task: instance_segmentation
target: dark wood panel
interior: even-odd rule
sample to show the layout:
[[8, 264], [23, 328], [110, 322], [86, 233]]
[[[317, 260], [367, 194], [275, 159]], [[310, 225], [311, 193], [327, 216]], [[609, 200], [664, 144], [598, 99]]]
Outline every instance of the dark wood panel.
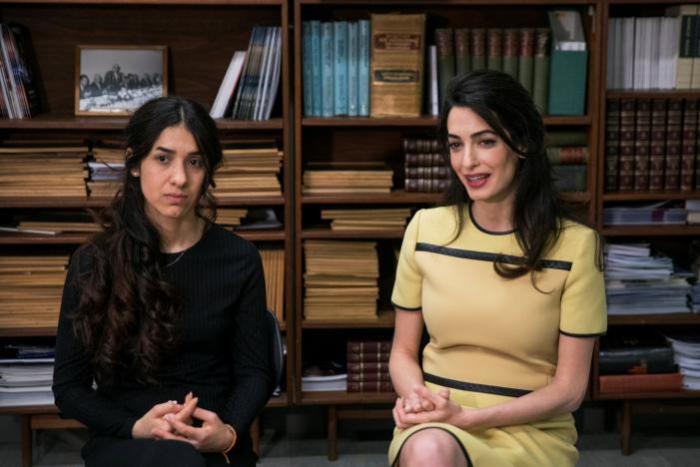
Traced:
[[[41, 114], [31, 119], [0, 119], [0, 129], [33, 130], [116, 130], [123, 131], [128, 121], [128, 117], [75, 117], [71, 114], [58, 115], [54, 114]], [[283, 126], [281, 117], [263, 121], [247, 121], [227, 119], [216, 119], [217, 128], [223, 130], [281, 130]]]
[[675, 191], [671, 192], [639, 193], [609, 193], [603, 195], [603, 201], [650, 201], [677, 200], [700, 199], [700, 192], [680, 192]]
[[672, 236], [700, 236], [700, 225], [646, 225], [644, 226], [605, 226], [601, 233], [606, 236], [645, 236], [649, 237]]
[[324, 391], [322, 392], [303, 392], [301, 395], [301, 403], [304, 405], [341, 405], [364, 404], [387, 403], [393, 403], [396, 399], [396, 394], [392, 393], [373, 393], [369, 392], [361, 393], [356, 393], [341, 391]]
[[180, 5], [168, 5], [166, 15], [162, 6], [154, 5], [56, 4], [24, 5], [12, 4], [1, 7], [0, 13], [4, 22], [17, 22], [29, 27], [35, 49], [49, 114], [72, 115], [74, 105], [74, 73], [76, 45], [168, 45], [169, 81], [171, 93], [194, 99], [206, 106], [211, 105], [234, 51], [247, 49], [252, 25], [277, 26], [281, 24], [280, 8], [271, 6], [242, 6], [238, 8], [228, 6]]
[[641, 315], [608, 315], [608, 325], [675, 325], [700, 324], [700, 315], [689, 313], [680, 313], [676, 314], [663, 314]]

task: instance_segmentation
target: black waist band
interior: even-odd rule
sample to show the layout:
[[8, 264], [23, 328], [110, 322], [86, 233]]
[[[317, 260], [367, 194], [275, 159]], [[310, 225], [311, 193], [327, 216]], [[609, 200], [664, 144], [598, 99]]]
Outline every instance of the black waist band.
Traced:
[[445, 378], [427, 373], [423, 373], [424, 380], [431, 383], [446, 387], [467, 391], [486, 393], [512, 397], [520, 397], [533, 391], [527, 390], [503, 387], [466, 382]]

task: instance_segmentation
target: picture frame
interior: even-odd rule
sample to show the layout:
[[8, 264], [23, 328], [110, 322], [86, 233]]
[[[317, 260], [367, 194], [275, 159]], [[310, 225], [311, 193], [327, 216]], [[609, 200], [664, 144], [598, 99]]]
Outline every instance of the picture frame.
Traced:
[[167, 95], [168, 85], [167, 46], [159, 45], [127, 46], [111, 45], [78, 45], [76, 49], [75, 76], [75, 116], [108, 116], [129, 115], [148, 100]]

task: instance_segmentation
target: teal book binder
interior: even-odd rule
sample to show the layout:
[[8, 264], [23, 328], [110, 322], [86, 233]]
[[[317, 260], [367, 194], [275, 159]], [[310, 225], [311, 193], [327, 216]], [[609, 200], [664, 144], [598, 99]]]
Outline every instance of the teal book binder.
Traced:
[[334, 112], [336, 116], [348, 115], [348, 21], [338, 21], [334, 23], [334, 35], [333, 39], [334, 51]]
[[312, 115], [319, 118], [322, 114], [322, 90], [321, 85], [322, 81], [321, 62], [321, 22], [317, 20], [313, 20], [310, 22], [311, 34], [311, 51], [312, 59], [311, 70], [312, 74], [313, 110]]

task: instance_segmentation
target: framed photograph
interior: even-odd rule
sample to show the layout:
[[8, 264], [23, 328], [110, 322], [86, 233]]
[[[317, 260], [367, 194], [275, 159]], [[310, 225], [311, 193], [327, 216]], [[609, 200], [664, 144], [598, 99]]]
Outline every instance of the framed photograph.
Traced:
[[79, 45], [77, 49], [76, 56], [75, 91], [75, 115], [128, 115], [150, 99], [167, 95], [167, 46], [85, 46]]

